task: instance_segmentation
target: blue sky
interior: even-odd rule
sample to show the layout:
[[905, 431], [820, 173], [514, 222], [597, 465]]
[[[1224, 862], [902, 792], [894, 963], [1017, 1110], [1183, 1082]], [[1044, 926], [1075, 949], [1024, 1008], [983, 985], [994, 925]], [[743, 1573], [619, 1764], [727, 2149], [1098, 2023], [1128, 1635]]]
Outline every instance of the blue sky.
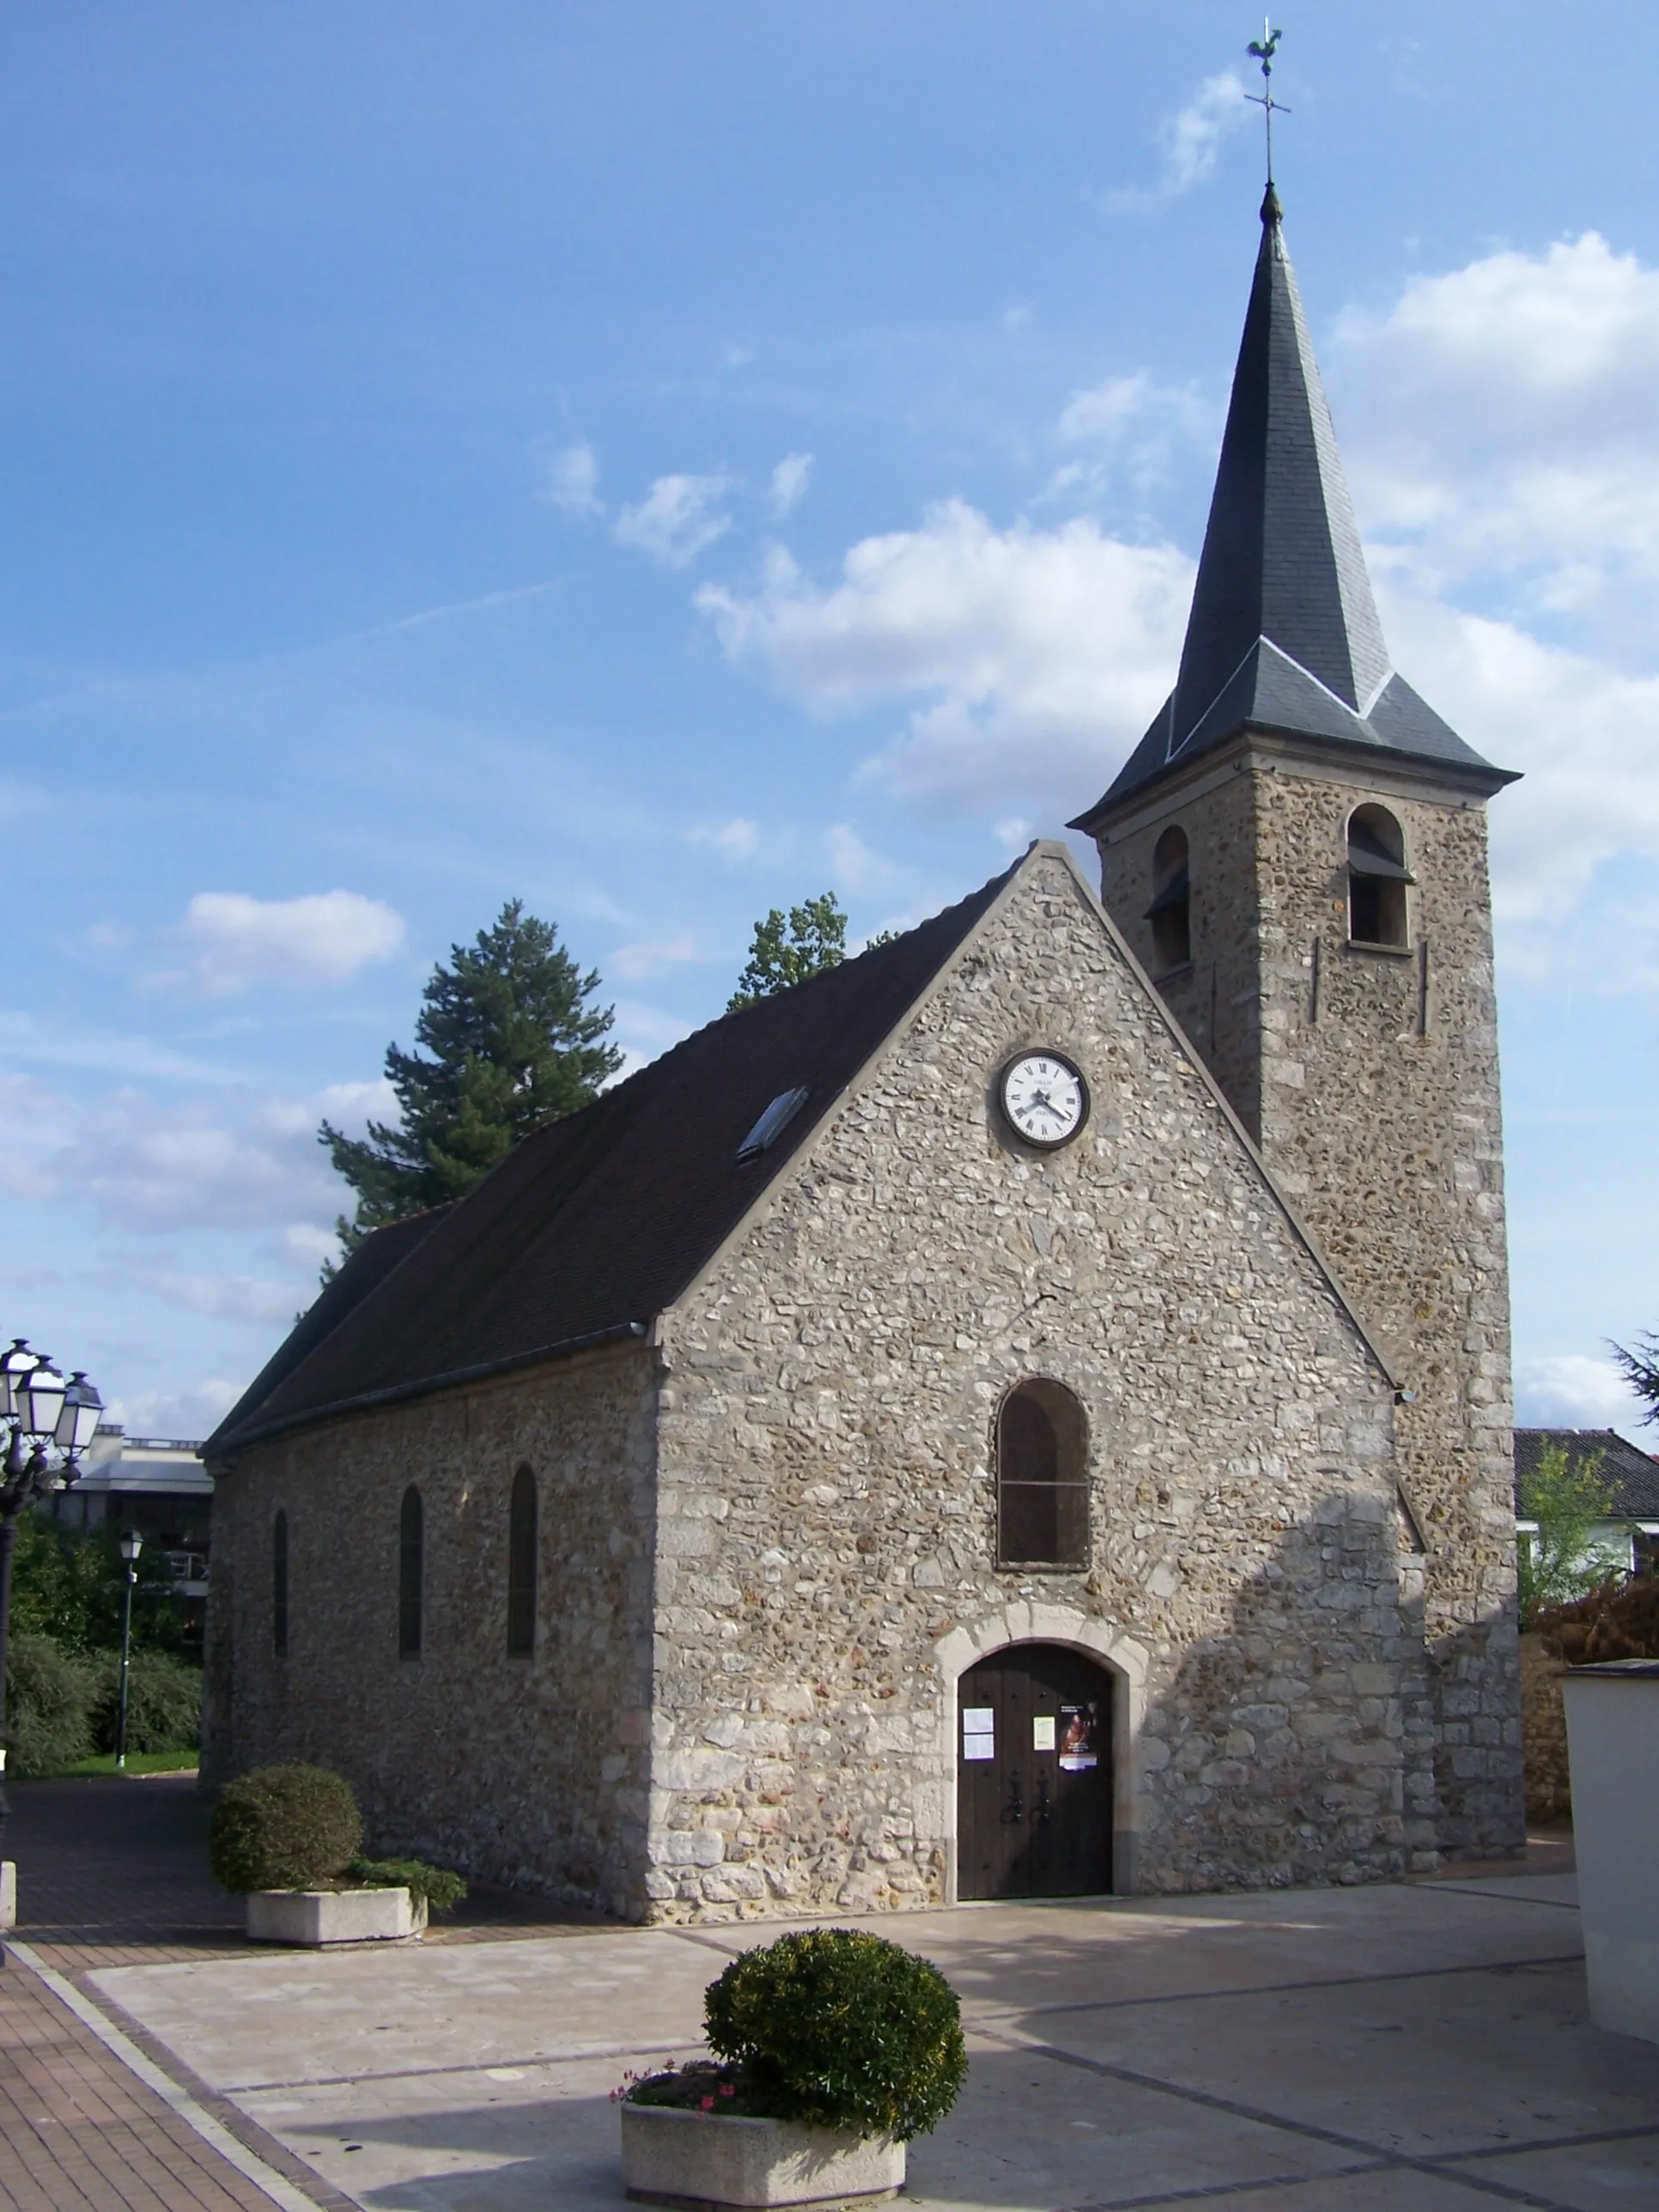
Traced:
[[[912, 0], [820, 9], [763, 0], [82, 4], [0, 4], [1, 801], [8, 953], [0, 997], [4, 1322], [89, 1373], [140, 1431], [202, 1434], [308, 1298], [341, 1202], [313, 1130], [373, 1110], [386, 1042], [408, 1040], [428, 966], [520, 895], [601, 972], [629, 1054], [645, 1059], [722, 1008], [758, 913], [834, 886], [861, 934], [934, 911], [1099, 793], [1172, 677], [1256, 238], [1261, 118], [1242, 101], [1255, 15], [1218, 0]], [[1322, 0], [1285, 27], [1279, 167], [1288, 228], [1398, 664], [1474, 745], [1527, 778], [1492, 807], [1521, 1416], [1632, 1425], [1604, 1342], [1659, 1323], [1650, 1141], [1659, 974], [1659, 148], [1650, 123], [1659, 17], [1615, 0], [1571, 22], [1530, 0], [1470, 0], [1423, 23], [1369, 0]]]

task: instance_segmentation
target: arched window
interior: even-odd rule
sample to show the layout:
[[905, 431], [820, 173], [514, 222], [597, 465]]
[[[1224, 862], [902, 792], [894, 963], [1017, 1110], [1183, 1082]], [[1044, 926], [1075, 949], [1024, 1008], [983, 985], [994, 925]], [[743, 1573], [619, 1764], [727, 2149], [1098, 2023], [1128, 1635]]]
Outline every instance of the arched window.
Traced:
[[1054, 1382], [1038, 1377], [1020, 1383], [1004, 1398], [997, 1425], [998, 1564], [1009, 1567], [1073, 1568], [1086, 1565], [1088, 1549], [1087, 1431], [1083, 1407], [1071, 1392]]
[[289, 1526], [286, 1510], [278, 1510], [272, 1523], [272, 1640], [274, 1655], [280, 1656], [287, 1655], [289, 1637]]
[[1349, 937], [1355, 943], [1404, 950], [1408, 944], [1406, 888], [1414, 880], [1406, 866], [1401, 825], [1387, 810], [1373, 804], [1357, 808], [1348, 822], [1347, 838]]
[[532, 1656], [535, 1646], [537, 1598], [538, 1495], [535, 1476], [528, 1466], [520, 1466], [513, 1479], [509, 1508], [507, 1608], [507, 1649], [509, 1656]]
[[419, 1657], [422, 1646], [423, 1510], [420, 1491], [411, 1484], [404, 1493], [400, 1512], [398, 1596], [398, 1656]]
[[1187, 835], [1179, 826], [1172, 825], [1162, 833], [1154, 848], [1152, 862], [1152, 900], [1143, 918], [1152, 922], [1154, 974], [1160, 976], [1191, 962], [1189, 848]]

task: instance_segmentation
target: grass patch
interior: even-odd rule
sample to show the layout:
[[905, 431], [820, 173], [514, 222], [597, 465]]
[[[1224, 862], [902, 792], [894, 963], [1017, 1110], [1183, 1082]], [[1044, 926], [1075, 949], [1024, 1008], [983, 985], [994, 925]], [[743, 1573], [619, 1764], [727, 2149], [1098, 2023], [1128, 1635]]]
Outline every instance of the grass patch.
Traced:
[[[129, 1776], [194, 1771], [198, 1767], [200, 1753], [195, 1747], [164, 1751], [129, 1753], [123, 1773]], [[92, 1778], [118, 1774], [114, 1753], [93, 1755], [55, 1770], [52, 1778]]]

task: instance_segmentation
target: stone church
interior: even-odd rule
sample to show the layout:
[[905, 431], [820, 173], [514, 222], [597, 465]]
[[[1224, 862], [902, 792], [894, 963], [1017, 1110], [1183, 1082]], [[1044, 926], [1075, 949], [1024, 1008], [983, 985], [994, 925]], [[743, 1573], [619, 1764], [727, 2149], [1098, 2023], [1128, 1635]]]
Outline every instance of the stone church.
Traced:
[[306, 1315], [207, 1447], [217, 1487], [204, 1765], [210, 1780], [282, 1758], [326, 1762], [354, 1780], [377, 1842], [636, 1920], [895, 1910], [963, 1899], [1390, 1880], [1454, 1855], [1510, 1854], [1522, 1841], [1502, 1158], [1484, 805], [1510, 778], [1475, 755], [1392, 669], [1271, 188], [1189, 625], [1172, 694], [1109, 790], [1072, 825], [1098, 844], [1101, 895], [1052, 842], [911, 933], [708, 1028], [519, 1149], [466, 1200], [374, 1235]]

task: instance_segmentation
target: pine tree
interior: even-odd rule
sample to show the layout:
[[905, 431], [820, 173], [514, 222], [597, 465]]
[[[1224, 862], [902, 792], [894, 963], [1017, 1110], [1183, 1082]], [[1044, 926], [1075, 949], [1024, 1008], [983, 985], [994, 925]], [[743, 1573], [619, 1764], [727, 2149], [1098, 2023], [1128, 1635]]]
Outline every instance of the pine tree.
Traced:
[[1610, 1348], [1625, 1373], [1629, 1386], [1638, 1397], [1645, 1401], [1648, 1410], [1640, 1417], [1645, 1424], [1659, 1421], [1659, 1337], [1650, 1334], [1638, 1338], [1635, 1352], [1615, 1343]]
[[755, 926], [749, 959], [726, 1011], [734, 1012], [790, 988], [813, 975], [841, 963], [845, 957], [848, 918], [830, 890], [790, 910], [787, 921], [781, 910], [773, 909]]
[[583, 975], [559, 943], [556, 927], [526, 913], [514, 899], [470, 947], [453, 946], [449, 967], [438, 967], [425, 986], [415, 1037], [429, 1058], [389, 1045], [384, 1066], [401, 1110], [398, 1127], [370, 1122], [366, 1139], [351, 1139], [324, 1121], [318, 1133], [335, 1167], [358, 1194], [355, 1217], [337, 1223], [343, 1249], [349, 1254], [371, 1230], [466, 1194], [530, 1132], [592, 1101], [621, 1062], [621, 1052], [605, 1041], [614, 1013], [586, 1004], [600, 981], [596, 971]]

